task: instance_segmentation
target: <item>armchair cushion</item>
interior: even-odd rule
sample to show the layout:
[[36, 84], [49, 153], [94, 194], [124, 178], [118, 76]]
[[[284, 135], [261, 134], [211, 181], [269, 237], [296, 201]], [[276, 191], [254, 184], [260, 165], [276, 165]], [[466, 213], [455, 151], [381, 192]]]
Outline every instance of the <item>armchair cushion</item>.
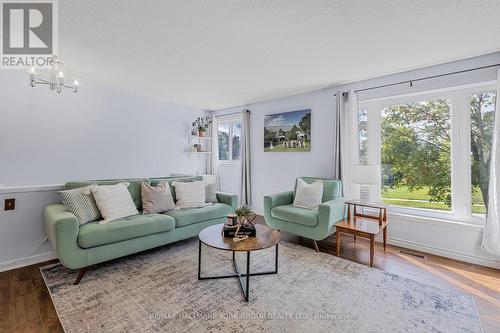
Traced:
[[311, 227], [315, 227], [318, 223], [318, 209], [306, 209], [298, 207], [291, 205], [285, 205], [276, 207], [271, 210], [271, 216], [274, 218], [289, 222], [303, 225]]
[[[323, 189], [322, 202], [325, 202], [343, 197], [341, 192], [342, 186], [341, 181], [321, 178], [309, 177], [299, 177], [307, 183], [310, 184], [320, 179], [323, 183]], [[295, 197], [297, 186], [297, 182], [296, 180], [294, 192]]]

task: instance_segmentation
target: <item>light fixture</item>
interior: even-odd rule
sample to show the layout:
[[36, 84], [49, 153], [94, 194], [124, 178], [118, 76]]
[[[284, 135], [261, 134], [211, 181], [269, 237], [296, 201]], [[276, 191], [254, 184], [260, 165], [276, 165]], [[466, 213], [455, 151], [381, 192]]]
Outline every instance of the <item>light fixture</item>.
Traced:
[[371, 198], [372, 190], [372, 186], [378, 184], [381, 178], [380, 167], [381, 166], [373, 164], [365, 165], [358, 165], [353, 166], [351, 170], [352, 178], [351, 180], [353, 184], [360, 184], [360, 201], [364, 203], [368, 203], [372, 202], [372, 196]]
[[62, 92], [63, 88], [67, 88], [73, 90], [74, 93], [77, 93], [81, 84], [80, 80], [77, 78], [73, 78], [70, 80], [71, 84], [66, 84], [65, 74], [62, 68], [63, 62], [57, 60], [57, 56], [54, 55], [52, 58], [52, 62], [48, 79], [41, 78], [40, 75], [39, 70], [35, 67], [30, 68], [28, 71], [30, 82], [31, 87], [35, 87], [37, 85], [48, 85], [51, 91], [55, 91], [58, 93]]

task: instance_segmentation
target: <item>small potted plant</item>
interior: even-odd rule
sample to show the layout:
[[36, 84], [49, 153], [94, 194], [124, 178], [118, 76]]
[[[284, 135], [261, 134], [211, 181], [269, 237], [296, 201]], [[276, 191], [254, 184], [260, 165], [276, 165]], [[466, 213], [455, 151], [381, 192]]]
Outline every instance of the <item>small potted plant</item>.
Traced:
[[198, 131], [198, 136], [203, 137], [207, 136], [206, 135], [207, 128], [212, 124], [212, 120], [210, 116], [207, 116], [203, 117], [198, 117], [192, 124], [194, 130], [195, 127]]
[[242, 206], [236, 209], [235, 212], [236, 215], [238, 220], [238, 224], [244, 227], [254, 227], [254, 225], [253, 221], [255, 220], [256, 216], [254, 212], [249, 208], [245, 205], [242, 205]]

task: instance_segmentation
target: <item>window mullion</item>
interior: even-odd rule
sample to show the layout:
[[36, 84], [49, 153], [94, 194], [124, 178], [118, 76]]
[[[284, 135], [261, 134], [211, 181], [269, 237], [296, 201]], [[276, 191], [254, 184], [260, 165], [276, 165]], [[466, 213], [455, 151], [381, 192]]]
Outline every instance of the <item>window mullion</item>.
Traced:
[[451, 127], [452, 145], [451, 168], [452, 176], [451, 180], [452, 184], [452, 209], [454, 214], [460, 219], [470, 219], [471, 215], [471, 201], [470, 140], [470, 117], [469, 99], [467, 95], [464, 91], [459, 91], [452, 95], [451, 101], [452, 105], [451, 116], [452, 125]]

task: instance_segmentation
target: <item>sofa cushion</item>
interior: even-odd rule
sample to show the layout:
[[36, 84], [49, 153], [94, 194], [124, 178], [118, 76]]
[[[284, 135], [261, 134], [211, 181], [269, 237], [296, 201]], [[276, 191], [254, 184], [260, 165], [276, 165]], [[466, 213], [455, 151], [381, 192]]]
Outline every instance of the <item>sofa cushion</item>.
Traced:
[[212, 205], [200, 208], [180, 209], [176, 209], [163, 213], [172, 217], [175, 219], [175, 224], [176, 228], [182, 227], [197, 223], [204, 221], [225, 217], [229, 214], [233, 212], [231, 206], [225, 204], [219, 203], [214, 203]]
[[172, 185], [173, 182], [191, 182], [204, 180], [202, 176], [189, 176], [185, 177], [181, 176], [183, 177], [176, 177], [156, 178], [152, 178], [151, 177], [150, 182], [152, 186], [157, 186], [162, 180], [166, 180], [169, 183], [172, 196], [172, 197], [175, 203], [177, 200], [176, 196], [175, 189]]
[[175, 221], [172, 217], [160, 214], [148, 214], [146, 215], [136, 215], [123, 218], [104, 224], [100, 224], [97, 222], [92, 222], [82, 225], [79, 230], [78, 239], [79, 246], [83, 248], [89, 248], [107, 244], [114, 243], [151, 234], [172, 231], [175, 227]]
[[313, 227], [318, 224], [318, 209], [307, 209], [296, 207], [292, 205], [285, 205], [276, 207], [271, 210], [271, 216], [278, 219], [303, 225]]
[[138, 210], [142, 210], [141, 189], [142, 180], [138, 179], [124, 179], [122, 180], [115, 180], [79, 181], [72, 181], [65, 184], [65, 190], [72, 189], [87, 186], [95, 184], [100, 185], [115, 185], [124, 182], [130, 183], [127, 188], [130, 193], [135, 205]]

